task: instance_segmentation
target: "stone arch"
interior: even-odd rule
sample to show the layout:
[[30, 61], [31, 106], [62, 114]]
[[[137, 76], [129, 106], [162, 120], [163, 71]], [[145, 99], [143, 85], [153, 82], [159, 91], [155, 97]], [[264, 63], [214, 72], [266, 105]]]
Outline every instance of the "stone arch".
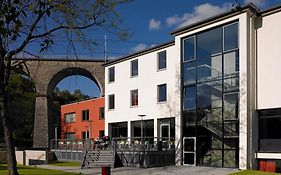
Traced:
[[23, 61], [25, 66], [25, 71], [33, 81], [35, 85], [36, 94], [35, 113], [33, 143], [33, 148], [49, 148], [50, 144], [50, 140], [54, 138], [54, 129], [52, 121], [52, 110], [51, 112], [52, 92], [59, 81], [68, 76], [73, 75], [81, 75], [86, 77], [92, 80], [96, 83], [99, 88], [101, 92], [101, 97], [104, 93], [104, 72], [103, 61], [95, 60], [82, 60], [78, 59], [74, 60], [58, 59], [18, 59], [15, 61]]

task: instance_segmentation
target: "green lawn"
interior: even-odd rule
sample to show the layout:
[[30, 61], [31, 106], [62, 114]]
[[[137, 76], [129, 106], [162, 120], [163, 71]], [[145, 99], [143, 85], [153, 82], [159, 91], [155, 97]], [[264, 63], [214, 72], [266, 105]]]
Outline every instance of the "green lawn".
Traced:
[[80, 167], [81, 162], [73, 161], [49, 161], [48, 163], [49, 165], [58, 166], [79, 166]]
[[[69, 173], [60, 171], [52, 170], [37, 168], [26, 166], [18, 165], [18, 168], [19, 174], [24, 175], [79, 175], [76, 173]], [[7, 168], [7, 166], [3, 164], [0, 164], [0, 175], [6, 175], [8, 173]]]
[[272, 173], [259, 171], [249, 170], [242, 170], [244, 171], [240, 171], [235, 173], [228, 174], [231, 175], [281, 175], [277, 173]]

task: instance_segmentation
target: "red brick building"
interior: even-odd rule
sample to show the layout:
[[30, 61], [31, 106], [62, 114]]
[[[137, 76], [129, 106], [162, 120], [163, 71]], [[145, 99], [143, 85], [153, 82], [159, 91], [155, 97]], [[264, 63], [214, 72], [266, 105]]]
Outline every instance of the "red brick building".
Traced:
[[102, 137], [104, 134], [104, 99], [103, 97], [101, 98], [97, 98], [73, 103], [64, 105], [61, 106], [61, 138], [68, 139], [82, 139]]

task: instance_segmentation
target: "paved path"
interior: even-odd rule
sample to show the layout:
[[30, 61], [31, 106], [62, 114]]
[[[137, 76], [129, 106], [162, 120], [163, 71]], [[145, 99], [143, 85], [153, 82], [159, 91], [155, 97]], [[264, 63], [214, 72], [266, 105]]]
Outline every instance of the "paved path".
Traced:
[[[148, 168], [128, 167], [116, 168], [112, 169], [112, 175], [225, 175], [233, 172], [237, 172], [239, 170], [235, 169], [224, 168], [204, 167], [198, 167], [176, 166], [166, 166], [164, 167]], [[59, 170], [67, 172], [71, 172], [80, 173], [88, 175], [93, 174], [101, 174], [101, 168], [83, 169], [78, 168], [80, 167], [65, 167], [46, 165], [37, 165], [37, 167], [41, 168]]]

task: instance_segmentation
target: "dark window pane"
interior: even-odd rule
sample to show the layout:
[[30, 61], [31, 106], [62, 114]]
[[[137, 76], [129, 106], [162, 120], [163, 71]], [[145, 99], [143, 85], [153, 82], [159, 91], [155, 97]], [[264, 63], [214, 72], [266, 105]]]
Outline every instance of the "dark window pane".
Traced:
[[138, 75], [138, 60], [135, 60], [131, 61], [131, 76], [133, 77]]
[[109, 123], [109, 127], [111, 130], [111, 137], [127, 137], [127, 122], [121, 122], [119, 123]]
[[104, 107], [100, 107], [102, 108], [99, 108], [99, 117], [100, 115], [99, 119], [102, 120], [104, 119]]
[[89, 119], [89, 110], [83, 110], [82, 113], [82, 120], [84, 121], [88, 121]]
[[165, 102], [167, 99], [167, 89], [166, 84], [161, 84], [163, 85], [158, 85], [158, 102]]
[[195, 139], [189, 139], [185, 138], [184, 141], [184, 151], [193, 152], [195, 152], [195, 148], [194, 150], [195, 146]]
[[115, 107], [115, 99], [114, 95], [109, 95], [109, 102], [108, 100], [109, 104], [108, 107], [109, 105], [109, 109], [114, 109]]
[[115, 80], [115, 67], [111, 67], [110, 69], [109, 67], [109, 82], [114, 82]]
[[224, 49], [225, 51], [233, 49], [238, 48], [238, 24], [236, 23], [234, 24], [229, 25], [225, 27], [224, 28]]
[[197, 57], [199, 59], [203, 59], [210, 58], [211, 55], [222, 52], [222, 28], [220, 27], [221, 28], [216, 28], [211, 30], [197, 35]]
[[196, 71], [195, 62], [187, 62], [189, 63], [185, 63], [184, 66], [184, 85], [188, 85], [196, 83]]
[[165, 69], [166, 67], [166, 51], [161, 51], [163, 52], [159, 52], [158, 55], [158, 70]]
[[186, 110], [195, 109], [196, 107], [196, 86], [192, 86], [188, 87], [185, 87], [184, 90], [184, 110]]
[[183, 54], [183, 58], [184, 56], [183, 60], [184, 62], [187, 61], [194, 59], [195, 59], [195, 37], [191, 37], [191, 38], [184, 39], [183, 44], [183, 49], [184, 47]]
[[137, 89], [135, 90], [131, 90], [131, 106], [137, 106], [138, 104], [138, 90]]
[[195, 153], [184, 153], [184, 164], [193, 165], [195, 165]]

